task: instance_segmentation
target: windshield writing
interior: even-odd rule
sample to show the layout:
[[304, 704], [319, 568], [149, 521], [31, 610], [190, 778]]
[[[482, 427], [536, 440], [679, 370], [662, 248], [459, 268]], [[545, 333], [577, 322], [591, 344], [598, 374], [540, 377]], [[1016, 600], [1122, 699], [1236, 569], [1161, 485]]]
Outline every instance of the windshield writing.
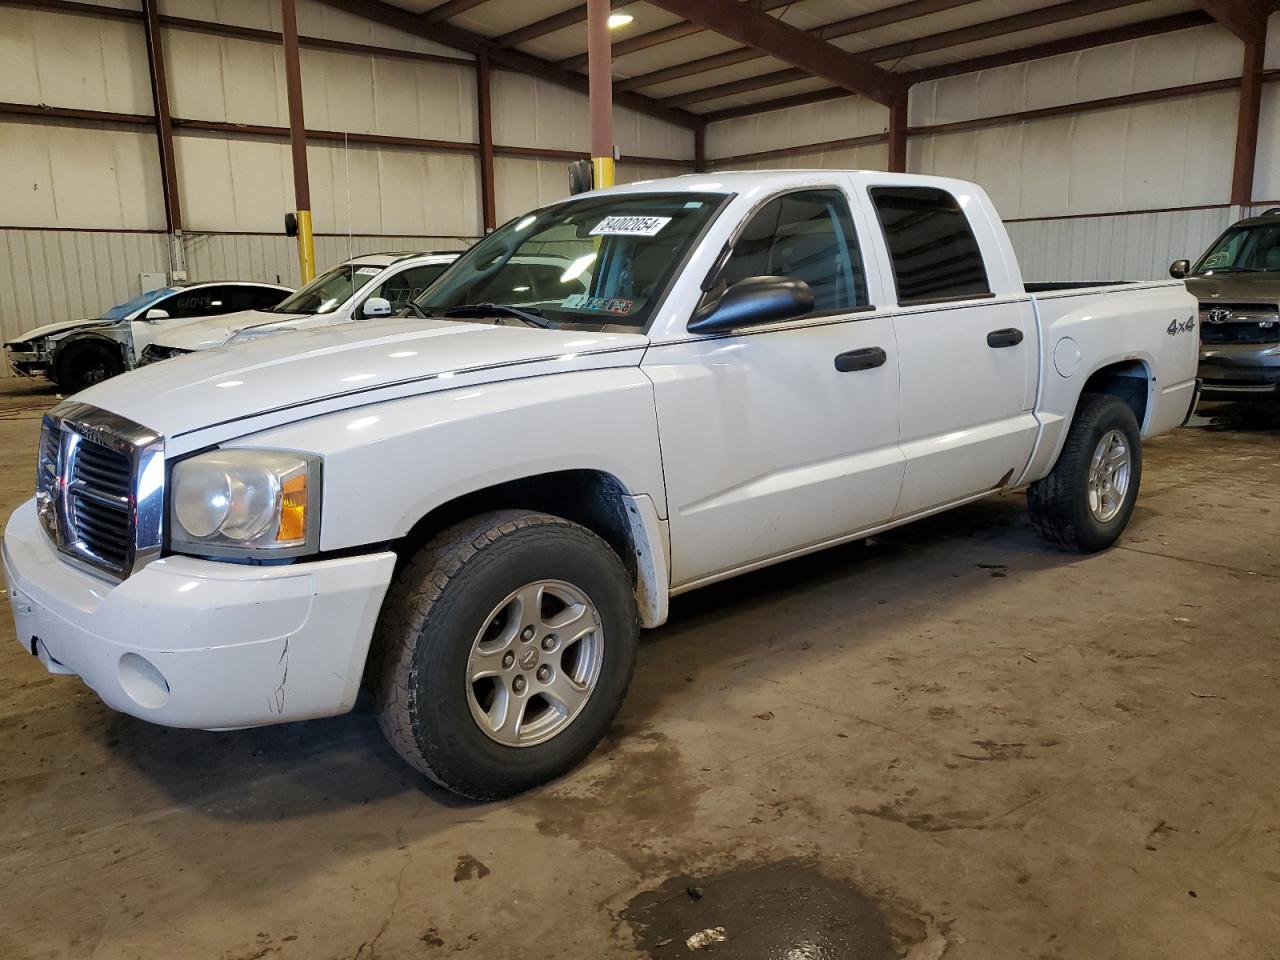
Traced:
[[1231, 229], [1215, 243], [1196, 266], [1193, 272], [1200, 274], [1243, 272], [1280, 272], [1280, 222], [1276, 223], [1248, 226]]

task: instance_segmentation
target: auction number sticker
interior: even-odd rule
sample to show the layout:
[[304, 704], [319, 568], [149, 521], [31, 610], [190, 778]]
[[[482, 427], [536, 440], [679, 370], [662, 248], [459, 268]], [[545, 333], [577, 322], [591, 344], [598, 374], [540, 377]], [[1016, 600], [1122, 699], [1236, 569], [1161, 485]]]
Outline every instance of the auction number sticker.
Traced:
[[563, 308], [621, 315], [629, 314], [634, 307], [634, 300], [627, 298], [593, 297], [584, 294], [574, 294], [564, 299], [561, 304]]
[[355, 270], [355, 275], [370, 276], [375, 276], [382, 272], [383, 268], [367, 266], [365, 267], [360, 267]]
[[648, 216], [611, 216], [605, 218], [590, 231], [591, 236], [637, 236], [654, 237], [671, 221], [672, 217]]

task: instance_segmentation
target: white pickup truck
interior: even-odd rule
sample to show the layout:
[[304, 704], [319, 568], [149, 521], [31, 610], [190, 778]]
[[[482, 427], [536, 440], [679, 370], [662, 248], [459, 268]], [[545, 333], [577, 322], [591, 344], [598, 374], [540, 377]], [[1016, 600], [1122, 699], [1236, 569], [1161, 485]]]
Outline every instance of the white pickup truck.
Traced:
[[[1011, 489], [1026, 488], [1033, 523], [1051, 544], [1089, 552], [1112, 545], [1128, 521], [1140, 484], [1143, 439], [1177, 427], [1193, 404], [1197, 358], [1196, 303], [1178, 281], [1027, 292], [997, 212], [981, 189], [963, 181], [872, 172], [803, 171], [682, 176], [580, 195], [511, 221], [464, 254], [405, 317], [292, 333], [157, 364], [94, 387], [48, 413], [40, 441], [36, 496], [13, 513], [4, 536], [4, 562], [20, 642], [53, 672], [79, 675], [112, 707], [163, 725], [230, 729], [348, 712], [364, 677], [373, 689], [385, 732], [408, 763], [452, 790], [478, 799], [510, 795], [568, 771], [595, 746], [620, 706], [634, 666], [638, 629], [663, 624], [672, 595]], [[512, 264], [531, 256], [557, 259], [562, 292], [503, 281]]]

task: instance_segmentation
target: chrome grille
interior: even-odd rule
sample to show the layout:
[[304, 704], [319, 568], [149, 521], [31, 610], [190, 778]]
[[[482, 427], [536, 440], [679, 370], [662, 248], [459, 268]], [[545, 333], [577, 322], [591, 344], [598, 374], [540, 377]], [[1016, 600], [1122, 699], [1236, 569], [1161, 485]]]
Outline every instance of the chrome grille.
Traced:
[[114, 570], [123, 571], [126, 565], [132, 533], [132, 461], [129, 455], [83, 437], [77, 437], [70, 446], [66, 474], [66, 510], [69, 534], [80, 542], [90, 554], [103, 560]]
[[1280, 343], [1280, 308], [1274, 303], [1248, 303], [1209, 301], [1202, 301], [1200, 308], [1200, 331], [1202, 344], [1269, 344]]
[[67, 402], [46, 415], [42, 431], [37, 476], [37, 505], [42, 524], [61, 552], [81, 564], [121, 580], [160, 553], [164, 470], [162, 437], [125, 418], [83, 404]]

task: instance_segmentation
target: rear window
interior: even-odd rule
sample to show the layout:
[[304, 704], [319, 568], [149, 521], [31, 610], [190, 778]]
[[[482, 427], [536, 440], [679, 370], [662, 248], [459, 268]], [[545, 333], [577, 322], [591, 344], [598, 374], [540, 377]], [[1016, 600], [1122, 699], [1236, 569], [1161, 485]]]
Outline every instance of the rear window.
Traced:
[[908, 305], [990, 296], [991, 292], [980, 249], [966, 215], [952, 195], [941, 189], [918, 187], [878, 187], [870, 191], [887, 244], [893, 269], [899, 304]]

